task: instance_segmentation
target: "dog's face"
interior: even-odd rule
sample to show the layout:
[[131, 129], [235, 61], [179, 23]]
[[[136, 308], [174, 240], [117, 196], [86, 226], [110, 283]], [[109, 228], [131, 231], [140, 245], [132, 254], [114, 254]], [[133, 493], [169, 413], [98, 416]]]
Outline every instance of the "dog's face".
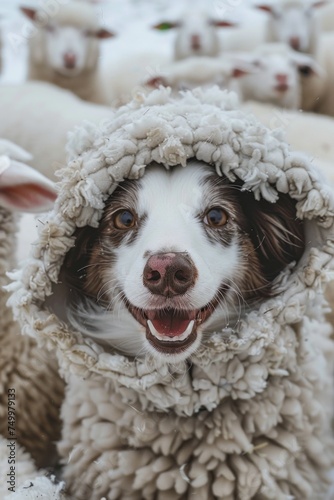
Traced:
[[160, 166], [150, 166], [141, 181], [126, 181], [119, 186], [108, 201], [98, 229], [84, 228], [78, 232], [76, 245], [65, 260], [64, 271], [68, 281], [75, 289], [70, 319], [74, 326], [89, 335], [99, 338], [121, 351], [133, 356], [144, 356], [148, 352], [167, 362], [176, 362], [188, 358], [208, 335], [236, 322], [251, 304], [271, 295], [273, 280], [288, 263], [300, 259], [304, 246], [302, 223], [296, 219], [294, 203], [287, 196], [275, 204], [255, 201], [252, 193], [240, 192], [240, 186], [217, 176], [213, 168], [193, 160], [186, 168], [176, 167], [169, 171]]

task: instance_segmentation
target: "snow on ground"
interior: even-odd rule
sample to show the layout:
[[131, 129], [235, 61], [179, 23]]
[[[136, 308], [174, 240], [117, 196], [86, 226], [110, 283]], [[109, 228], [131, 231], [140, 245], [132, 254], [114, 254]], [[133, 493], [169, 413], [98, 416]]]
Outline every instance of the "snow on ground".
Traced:
[[[245, 7], [252, 0], [211, 0], [211, 5], [209, 0], [153, 0], [101, 0], [96, 3], [96, 7], [101, 24], [117, 33], [116, 37], [103, 42], [100, 63], [104, 68], [116, 61], [122, 61], [136, 53], [138, 54], [155, 51], [165, 56], [171, 55], [175, 34], [174, 30], [161, 32], [151, 29], [152, 25], [167, 19], [180, 19], [186, 9], [192, 9], [195, 3], [210, 8], [214, 16], [218, 18], [225, 17], [233, 21], [250, 22], [257, 13]], [[44, 5], [44, 10], [48, 12], [69, 0], [0, 0], [1, 29], [3, 45], [3, 69], [0, 78], [0, 83], [12, 84], [24, 82], [26, 73], [27, 43], [31, 34], [31, 24], [19, 11], [19, 5], [35, 7]], [[33, 215], [24, 215], [21, 220], [18, 244], [18, 257], [19, 261], [28, 257], [31, 244], [37, 237], [37, 229], [38, 223]]]

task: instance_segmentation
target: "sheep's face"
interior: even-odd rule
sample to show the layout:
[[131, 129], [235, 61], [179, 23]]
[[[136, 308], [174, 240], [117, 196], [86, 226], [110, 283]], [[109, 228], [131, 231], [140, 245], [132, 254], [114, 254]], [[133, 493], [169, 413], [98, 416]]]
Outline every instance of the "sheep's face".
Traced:
[[64, 76], [77, 76], [90, 66], [91, 62], [92, 53], [95, 54], [94, 60], [97, 61], [98, 53], [98, 43], [95, 37], [90, 36], [89, 32], [70, 26], [62, 26], [55, 24], [49, 24], [45, 27], [46, 57], [49, 65], [56, 71]]
[[[282, 55], [276, 54], [267, 55], [254, 59], [254, 64], [259, 72], [245, 76], [246, 83], [252, 87], [253, 98], [260, 101], [279, 103], [283, 103], [289, 107], [296, 107], [294, 103], [298, 104], [299, 98], [299, 75], [294, 61]], [[291, 105], [288, 103], [291, 99]]]
[[[74, 19], [74, 21], [67, 21], [74, 16], [73, 10], [57, 12], [60, 17], [52, 16], [45, 16], [45, 11], [21, 6], [20, 11], [36, 25], [38, 35], [31, 38], [30, 57], [39, 64], [51, 68], [58, 73], [66, 77], [72, 77], [80, 75], [84, 70], [94, 70], [98, 62], [99, 48], [99, 39], [106, 39], [115, 35], [106, 29], [95, 26], [93, 22], [89, 27], [87, 21], [83, 22], [79, 19]], [[70, 16], [66, 21], [66, 15]], [[74, 12], [77, 18], [78, 13]], [[74, 3], [71, 8], [75, 7]], [[91, 15], [94, 16], [93, 10]]]
[[259, 8], [269, 13], [273, 21], [270, 27], [273, 31], [272, 35], [274, 40], [287, 44], [294, 50], [305, 53], [311, 53], [315, 35], [314, 22], [314, 17], [315, 9], [325, 4], [325, 1], [305, 1], [305, 3], [293, 1], [282, 5], [276, 4], [268, 4], [258, 5]]
[[166, 30], [166, 29], [177, 28], [174, 51], [175, 59], [183, 59], [195, 56], [207, 56], [214, 57], [218, 55], [220, 51], [220, 40], [217, 28], [234, 26], [233, 23], [226, 21], [220, 21], [209, 18], [207, 13], [195, 10], [192, 12], [187, 12], [183, 17], [182, 21], [174, 22], [162, 22], [155, 26], [155, 29]]
[[177, 34], [175, 42], [175, 54], [177, 59], [182, 59], [193, 56], [218, 56], [220, 49], [220, 43], [219, 36], [215, 27], [208, 18], [197, 16], [190, 16], [182, 22]]
[[299, 258], [303, 250], [303, 232], [301, 222], [297, 220], [294, 203], [287, 197], [274, 204], [255, 200], [252, 193], [242, 192], [238, 183], [232, 185], [225, 178], [219, 177], [211, 167], [194, 160], [187, 168], [177, 167], [168, 172], [160, 166], [151, 166], [140, 181], [127, 181], [119, 186], [107, 202], [99, 228], [82, 228], [77, 234], [76, 244], [65, 260], [61, 280], [70, 286], [73, 311], [71, 321], [75, 328], [133, 356], [143, 356], [149, 352], [156, 358], [168, 362], [178, 362], [190, 356], [207, 336], [229, 324], [233, 326], [250, 305], [272, 295], [272, 281], [288, 263]]
[[276, 36], [276, 40], [289, 45], [295, 50], [306, 53], [310, 52], [312, 41], [313, 9], [307, 6], [302, 6], [294, 7], [292, 6], [283, 10], [277, 9], [277, 13], [274, 17], [275, 21], [274, 24], [274, 28]]
[[247, 60], [253, 63], [257, 70], [255, 73], [247, 75], [241, 80], [242, 87], [249, 98], [257, 100], [261, 102], [267, 102], [283, 106], [287, 108], [295, 109], [300, 106], [301, 94], [301, 74], [307, 78], [310, 75], [321, 72], [320, 68], [311, 56], [305, 55], [292, 50], [285, 50], [285, 47], [278, 44], [268, 44], [264, 52], [253, 56], [246, 56]]

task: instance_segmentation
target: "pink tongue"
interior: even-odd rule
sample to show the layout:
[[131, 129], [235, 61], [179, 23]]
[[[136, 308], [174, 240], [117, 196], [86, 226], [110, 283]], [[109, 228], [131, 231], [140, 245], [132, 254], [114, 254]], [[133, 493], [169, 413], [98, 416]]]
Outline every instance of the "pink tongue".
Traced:
[[185, 312], [183, 313], [170, 311], [160, 314], [156, 313], [151, 315], [151, 314], [147, 315], [152, 322], [155, 328], [159, 333], [159, 334], [173, 338], [182, 335], [187, 328], [191, 320], [189, 313]]

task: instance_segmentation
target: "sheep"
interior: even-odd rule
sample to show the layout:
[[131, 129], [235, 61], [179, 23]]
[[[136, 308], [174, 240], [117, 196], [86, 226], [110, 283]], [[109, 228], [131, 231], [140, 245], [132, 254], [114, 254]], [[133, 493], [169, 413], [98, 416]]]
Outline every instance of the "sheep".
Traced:
[[165, 67], [162, 71], [146, 81], [145, 86], [149, 87], [170, 86], [177, 95], [178, 90], [193, 89], [198, 86], [205, 87], [209, 87], [215, 84], [224, 89], [234, 89], [234, 80], [257, 70], [253, 65], [247, 62], [224, 58], [202, 57], [203, 58], [192, 57], [182, 60], [176, 61]]
[[[311, 56], [294, 51], [284, 44], [274, 43], [268, 43], [257, 48], [254, 52], [248, 53], [231, 52], [225, 53], [219, 58], [190, 58], [186, 60], [176, 61], [163, 67], [153, 76], [147, 79], [148, 85], [157, 84], [169, 85], [176, 90], [183, 87], [192, 88], [196, 85], [204, 85], [217, 83], [222, 86], [234, 90], [245, 99], [257, 99], [262, 101], [275, 103], [284, 107], [296, 109], [300, 107], [307, 111], [313, 110], [324, 93], [327, 85], [327, 74], [322, 68]], [[246, 78], [230, 80], [238, 73]], [[229, 65], [232, 71], [228, 76], [226, 72]], [[222, 71], [224, 67], [225, 77], [222, 81]], [[126, 81], [124, 76], [120, 81]], [[122, 85], [123, 90], [126, 85]]]
[[75, 1], [59, 5], [57, 9], [52, 15], [48, 16], [44, 10], [25, 7], [21, 7], [21, 12], [34, 23], [35, 29], [29, 40], [29, 49], [28, 80], [40, 80], [49, 82], [70, 90], [76, 94], [82, 99], [101, 104], [106, 103], [105, 90], [98, 66], [99, 52], [99, 41], [113, 37], [114, 33], [100, 26], [93, 6], [88, 4]]
[[54, 358], [38, 348], [34, 339], [21, 335], [21, 328], [13, 318], [11, 309], [6, 305], [9, 294], [3, 289], [10, 281], [6, 273], [13, 268], [16, 242], [17, 224], [15, 211], [43, 212], [52, 207], [56, 195], [53, 183], [40, 174], [21, 162], [30, 159], [30, 155], [20, 148], [6, 140], [0, 140], [0, 305], [1, 317], [0, 342], [0, 435], [16, 440], [29, 452], [37, 465], [52, 465], [56, 456], [54, 442], [59, 436], [60, 428], [59, 407], [63, 397], [63, 383], [58, 374], [57, 365]]
[[116, 107], [126, 103], [138, 93], [147, 93], [160, 85], [171, 87], [174, 92], [185, 89], [191, 89], [197, 86], [208, 86], [216, 83], [223, 88], [230, 88], [234, 79], [255, 70], [251, 63], [231, 58], [232, 59], [205, 56], [201, 57], [191, 57], [184, 59], [170, 62], [168, 58], [162, 58], [160, 54], [156, 54], [152, 52], [129, 57], [120, 64], [116, 63], [109, 67], [109, 101]]
[[218, 27], [232, 27], [236, 25], [230, 21], [222, 20], [217, 20], [210, 17], [208, 11], [195, 5], [182, 16], [182, 20], [172, 21], [162, 21], [152, 27], [155, 29], [163, 31], [171, 29], [177, 29], [177, 33], [174, 45], [174, 59], [178, 60], [194, 56], [200, 57], [207, 56], [213, 57], [218, 56], [221, 50], [220, 45], [220, 39], [217, 30]]
[[281, 42], [286, 43], [296, 50], [304, 53], [315, 54], [317, 49], [318, 37], [319, 30], [315, 13], [317, 8], [327, 4], [322, 0], [285, 0], [278, 2], [263, 2], [255, 6], [269, 14], [267, 30], [267, 41], [272, 42]]
[[83, 101], [70, 92], [44, 82], [28, 82], [23, 84], [13, 85], [4, 85], [0, 87], [0, 109], [2, 110], [0, 120], [0, 136], [17, 143], [23, 148], [29, 150], [34, 158], [34, 168], [51, 179], [55, 180], [54, 172], [66, 163], [65, 146], [68, 132], [86, 119], [96, 123], [101, 122], [112, 115], [111, 108]]
[[[168, 85], [177, 90], [181, 88], [216, 84], [235, 91], [246, 100], [251, 99], [275, 103], [287, 108], [296, 108], [311, 109], [317, 96], [323, 92], [315, 86], [324, 82], [321, 68], [310, 56], [296, 52], [283, 44], [265, 44], [252, 53], [229, 53], [219, 58], [190, 58], [172, 63], [167, 66], [154, 76], [148, 79], [146, 83], [155, 86], [159, 84]], [[233, 77], [242, 77], [237, 80]], [[316, 88], [311, 89], [311, 85]], [[309, 96], [309, 100], [304, 96]]]
[[[313, 99], [310, 104], [312, 94], [309, 81], [310, 79], [316, 86], [318, 81], [323, 82], [323, 73], [321, 68], [311, 56], [294, 51], [284, 44], [276, 43], [269, 43], [261, 46], [252, 53], [239, 55], [239, 57], [244, 58], [257, 67], [259, 71], [248, 74], [243, 78], [238, 80], [238, 85], [244, 100], [248, 100], [252, 99], [262, 102], [266, 102], [275, 104], [285, 108], [294, 109], [302, 108], [307, 109], [314, 104], [317, 89], [313, 89]], [[309, 92], [302, 91], [305, 86]]]

